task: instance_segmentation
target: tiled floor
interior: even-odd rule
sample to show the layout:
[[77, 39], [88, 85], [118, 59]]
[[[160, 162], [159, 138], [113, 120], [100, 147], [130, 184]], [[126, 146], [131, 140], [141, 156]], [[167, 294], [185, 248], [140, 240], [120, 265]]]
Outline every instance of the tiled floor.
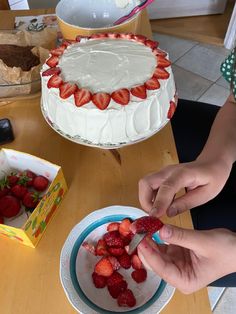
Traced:
[[[227, 49], [221, 47], [197, 43], [199, 42], [186, 40], [170, 36], [154, 33], [152, 37], [160, 43], [159, 47], [168, 52], [173, 65], [173, 70], [179, 97], [184, 99], [195, 100], [217, 105], [222, 107], [229, 94], [229, 86], [220, 73], [220, 66], [222, 62], [229, 53]], [[214, 314], [236, 314], [236, 288], [221, 288], [209, 287], [208, 291], [212, 310]]]

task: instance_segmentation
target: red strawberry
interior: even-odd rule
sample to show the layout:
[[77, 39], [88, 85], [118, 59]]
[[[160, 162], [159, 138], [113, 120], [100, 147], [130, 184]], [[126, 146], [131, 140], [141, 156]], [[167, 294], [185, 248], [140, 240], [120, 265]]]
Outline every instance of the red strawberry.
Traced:
[[121, 247], [109, 247], [108, 250], [109, 253], [114, 256], [120, 256], [124, 253], [125, 249]]
[[4, 188], [0, 188], [0, 198], [1, 198], [9, 193], [10, 189], [7, 187], [2, 187]]
[[124, 254], [118, 257], [117, 258], [122, 268], [123, 267], [125, 269], [129, 269], [131, 266], [131, 257], [126, 253], [124, 253]]
[[92, 98], [92, 94], [89, 90], [85, 89], [79, 89], [74, 93], [75, 105], [78, 107], [80, 107], [84, 105], [85, 104], [90, 102]]
[[11, 188], [11, 191], [14, 195], [15, 196], [19, 199], [22, 199], [24, 196], [28, 191], [28, 189], [24, 186], [20, 184], [17, 184]]
[[119, 227], [119, 233], [125, 237], [129, 235], [131, 231], [130, 230], [131, 223], [130, 219], [126, 218], [122, 220]]
[[24, 205], [28, 208], [33, 209], [38, 205], [39, 201], [39, 194], [37, 192], [29, 191], [28, 191], [23, 198], [23, 205]]
[[0, 218], [0, 224], [4, 224], [4, 219], [1, 215]]
[[123, 105], [127, 105], [129, 103], [130, 99], [130, 93], [128, 89], [122, 88], [124, 89], [120, 89], [115, 91], [111, 94], [112, 99], [119, 104]]
[[106, 93], [98, 92], [100, 93], [97, 93], [92, 96], [92, 100], [95, 105], [101, 110], [103, 110], [107, 108], [110, 102], [111, 98], [110, 94]]
[[106, 233], [105, 233], [103, 237], [103, 238], [106, 242], [107, 246], [112, 247], [124, 247], [123, 240], [122, 240], [118, 231], [111, 231]]
[[82, 248], [83, 247], [90, 253], [94, 255], [96, 255], [96, 250], [94, 245], [93, 244], [86, 241], [85, 240], [82, 244]]
[[77, 86], [75, 84], [71, 84], [67, 82], [66, 82], [62, 84], [61, 84], [59, 88], [60, 90], [60, 97], [64, 99], [68, 98], [69, 97], [75, 93], [77, 89]]
[[118, 272], [116, 271], [115, 270], [111, 276], [107, 278], [107, 286], [117, 285], [118, 284], [123, 280], [124, 280], [123, 276]]
[[147, 39], [148, 38], [142, 35], [138, 34], [136, 35], [134, 35], [133, 38], [137, 41], [142, 43], [146, 43], [145, 42]]
[[156, 47], [160, 44], [158, 42], [147, 39], [145, 42], [145, 45], [151, 48], [152, 49], [158, 48]]
[[98, 274], [107, 277], [111, 276], [114, 270], [113, 269], [112, 265], [110, 261], [107, 257], [104, 257], [98, 261], [95, 266], [94, 271]]
[[132, 39], [133, 38], [133, 34], [131, 33], [120, 33], [120, 38], [127, 39]]
[[160, 88], [160, 84], [158, 80], [157, 79], [153, 77], [154, 78], [152, 78], [145, 82], [145, 87], [149, 90], [153, 90], [158, 89]]
[[29, 170], [27, 170], [20, 173], [20, 184], [28, 186], [32, 186], [33, 185], [33, 181], [36, 176], [36, 174]]
[[17, 183], [19, 179], [19, 175], [18, 177], [15, 173], [11, 173], [11, 174], [7, 176], [8, 185], [11, 187], [17, 184]]
[[106, 286], [107, 282], [107, 277], [100, 275], [95, 272], [93, 272], [92, 275], [93, 282], [96, 288], [104, 288]]
[[176, 104], [172, 101], [170, 101], [170, 106], [167, 114], [167, 118], [170, 119], [172, 118], [176, 109]]
[[137, 86], [133, 88], [131, 88], [131, 94], [137, 97], [142, 99], [146, 99], [147, 97], [146, 89], [145, 85], [139, 85], [141, 86]]
[[20, 211], [20, 203], [18, 199], [14, 196], [8, 195], [4, 195], [0, 200], [0, 214], [5, 217], [8, 218], [10, 218], [16, 216]]
[[168, 54], [164, 51], [158, 48], [157, 49], [153, 49], [153, 53], [157, 56], [161, 56], [166, 57], [167, 55]]
[[138, 255], [137, 254], [133, 254], [131, 258], [131, 265], [134, 269], [138, 270], [136, 269], [141, 269], [142, 267], [143, 266], [141, 261]]
[[100, 256], [109, 255], [107, 248], [107, 245], [105, 240], [101, 239], [98, 240], [100, 241], [98, 241], [95, 249], [96, 251], [96, 255]]
[[120, 293], [117, 300], [119, 306], [128, 307], [134, 307], [136, 304], [136, 300], [133, 293], [130, 289], [126, 289], [126, 290]]
[[35, 177], [33, 181], [33, 188], [34, 186], [35, 190], [40, 191], [45, 191], [47, 189], [49, 182], [49, 180], [45, 177], [41, 175], [39, 175]]
[[154, 72], [153, 76], [158, 79], [168, 79], [170, 75], [166, 70], [162, 68], [156, 67], [155, 71]]
[[116, 33], [108, 33], [108, 37], [113, 39], [121, 37], [120, 36], [120, 34]]
[[120, 223], [116, 222], [114, 222], [110, 223], [107, 227], [107, 231], [109, 232], [110, 231], [114, 231], [119, 229], [119, 227]]
[[48, 81], [47, 84], [48, 89], [49, 88], [59, 88], [59, 87], [63, 82], [62, 78], [59, 75], [55, 74], [52, 76], [51, 77]]
[[120, 264], [117, 259], [116, 257], [112, 256], [108, 256], [108, 258], [112, 265], [112, 267], [114, 271], [119, 270], [121, 266], [120, 265]]
[[72, 44], [77, 43], [75, 42], [79, 42], [76, 40], [72, 40], [66, 39], [68, 40], [64, 40], [61, 45], [62, 46], [64, 46], [66, 48]]
[[128, 285], [126, 281], [124, 280], [120, 281], [119, 283], [111, 285], [108, 286], [108, 290], [110, 294], [113, 298], [117, 299], [121, 292], [125, 291], [127, 289]]
[[106, 33], [95, 33], [97, 34], [93, 34], [92, 33], [91, 38], [96, 39], [104, 38], [108, 37], [108, 34]]
[[146, 269], [142, 268], [140, 269], [134, 270], [131, 274], [132, 278], [138, 283], [144, 282], [147, 278], [147, 273]]
[[163, 225], [163, 224], [158, 218], [151, 216], [144, 216], [135, 220], [132, 225], [132, 231], [134, 231], [136, 233], [142, 233], [146, 232], [151, 235], [152, 234], [158, 231]]
[[121, 237], [124, 243], [124, 246], [128, 246], [132, 239], [134, 235], [131, 231], [129, 234], [125, 236], [121, 235]]
[[4, 177], [4, 178], [0, 180], [0, 198], [6, 195], [7, 195], [10, 190], [9, 186], [8, 185], [8, 181], [6, 177]]
[[66, 48], [65, 46], [60, 46], [60, 47], [50, 50], [50, 53], [55, 56], [59, 56], [63, 54], [63, 53]]
[[59, 75], [57, 74], [60, 74], [61, 71], [60, 68], [56, 67], [52, 67], [54, 68], [50, 68], [46, 70], [43, 72], [42, 71], [42, 76], [50, 76], [55, 74]]
[[157, 66], [162, 68], [167, 67], [171, 65], [171, 62], [164, 57], [162, 56], [157, 56]]
[[59, 59], [57, 56], [51, 56], [46, 62], [47, 65], [52, 68], [57, 66]]

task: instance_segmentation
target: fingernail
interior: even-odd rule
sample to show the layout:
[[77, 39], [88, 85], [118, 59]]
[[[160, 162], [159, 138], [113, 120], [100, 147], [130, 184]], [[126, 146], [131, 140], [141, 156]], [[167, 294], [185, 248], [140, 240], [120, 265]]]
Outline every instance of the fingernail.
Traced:
[[161, 230], [161, 236], [163, 240], [165, 239], [169, 239], [172, 235], [172, 230], [171, 226], [167, 225], [164, 225]]
[[158, 209], [154, 207], [154, 208], [151, 209], [150, 214], [152, 216], [156, 216], [158, 213]]
[[170, 207], [168, 210], [168, 216], [171, 217], [176, 216], [178, 212], [176, 208], [174, 207]]

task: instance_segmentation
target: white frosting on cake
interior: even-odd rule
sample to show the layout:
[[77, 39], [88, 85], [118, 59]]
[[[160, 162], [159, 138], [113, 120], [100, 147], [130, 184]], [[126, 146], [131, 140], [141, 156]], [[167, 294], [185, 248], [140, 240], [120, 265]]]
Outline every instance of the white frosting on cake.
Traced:
[[59, 66], [62, 70], [61, 74], [64, 80], [70, 82], [75, 82], [80, 87], [87, 88], [94, 93], [97, 92], [106, 92], [110, 93], [121, 88], [130, 88], [136, 85], [140, 85], [149, 79], [156, 66], [156, 61], [155, 57], [151, 52], [150, 48], [135, 41], [131, 41], [119, 39], [114, 40], [110, 39], [104, 40], [98, 39], [100, 40], [92, 40], [69, 46], [60, 59]]
[[[91, 101], [87, 104], [81, 107], [75, 106], [73, 95], [66, 99], [60, 97], [58, 88], [48, 88], [47, 83], [50, 78], [49, 76], [42, 76], [42, 104], [44, 113], [47, 117], [60, 132], [67, 136], [74, 137], [85, 141], [92, 145], [112, 146], [116, 146], [145, 138], [150, 136], [156, 132], [164, 125], [168, 122], [167, 114], [170, 106], [170, 101], [174, 99], [176, 91], [173, 74], [170, 66], [164, 69], [171, 75], [168, 79], [160, 80], [160, 88], [155, 90], [147, 90], [147, 98], [144, 100], [130, 94], [130, 100], [129, 104], [124, 106], [120, 105], [111, 99], [109, 106], [104, 110], [98, 109]], [[69, 46], [60, 59], [59, 66], [61, 69], [61, 75], [65, 81], [74, 82], [80, 87], [88, 88], [93, 92], [101, 91], [110, 93], [119, 88], [130, 88], [136, 85], [140, 85], [152, 77], [156, 64], [156, 59], [150, 48], [140, 43], [133, 41], [117, 39], [113, 40], [100, 39], [85, 41]], [[48, 65], [44, 64], [42, 71], [48, 70]], [[104, 55], [104, 49], [107, 53], [107, 59]]]

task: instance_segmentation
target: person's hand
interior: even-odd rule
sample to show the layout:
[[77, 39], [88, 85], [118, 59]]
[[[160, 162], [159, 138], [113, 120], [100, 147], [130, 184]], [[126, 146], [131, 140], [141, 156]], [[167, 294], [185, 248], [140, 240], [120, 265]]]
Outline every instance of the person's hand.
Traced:
[[[160, 217], [166, 213], [169, 217], [174, 216], [186, 210], [203, 204], [216, 196], [222, 189], [229, 176], [232, 165], [229, 165], [222, 160], [215, 158], [217, 159], [204, 161], [198, 160], [191, 162], [168, 166], [164, 168], [159, 172], [148, 175], [143, 178], [139, 181], [139, 200], [141, 205], [144, 210], [157, 217]], [[175, 195], [184, 188], [186, 188], [186, 193], [182, 196], [175, 198]]]
[[186, 294], [192, 293], [206, 286], [217, 279], [225, 275], [236, 271], [236, 265], [235, 261], [236, 257], [236, 234], [225, 229], [217, 229], [205, 231], [200, 231], [183, 229], [168, 225], [164, 225], [160, 230], [160, 238], [170, 244], [156, 244], [151, 238], [145, 237], [138, 247], [138, 254], [143, 263], [147, 268], [151, 268], [154, 272], [170, 284]]

